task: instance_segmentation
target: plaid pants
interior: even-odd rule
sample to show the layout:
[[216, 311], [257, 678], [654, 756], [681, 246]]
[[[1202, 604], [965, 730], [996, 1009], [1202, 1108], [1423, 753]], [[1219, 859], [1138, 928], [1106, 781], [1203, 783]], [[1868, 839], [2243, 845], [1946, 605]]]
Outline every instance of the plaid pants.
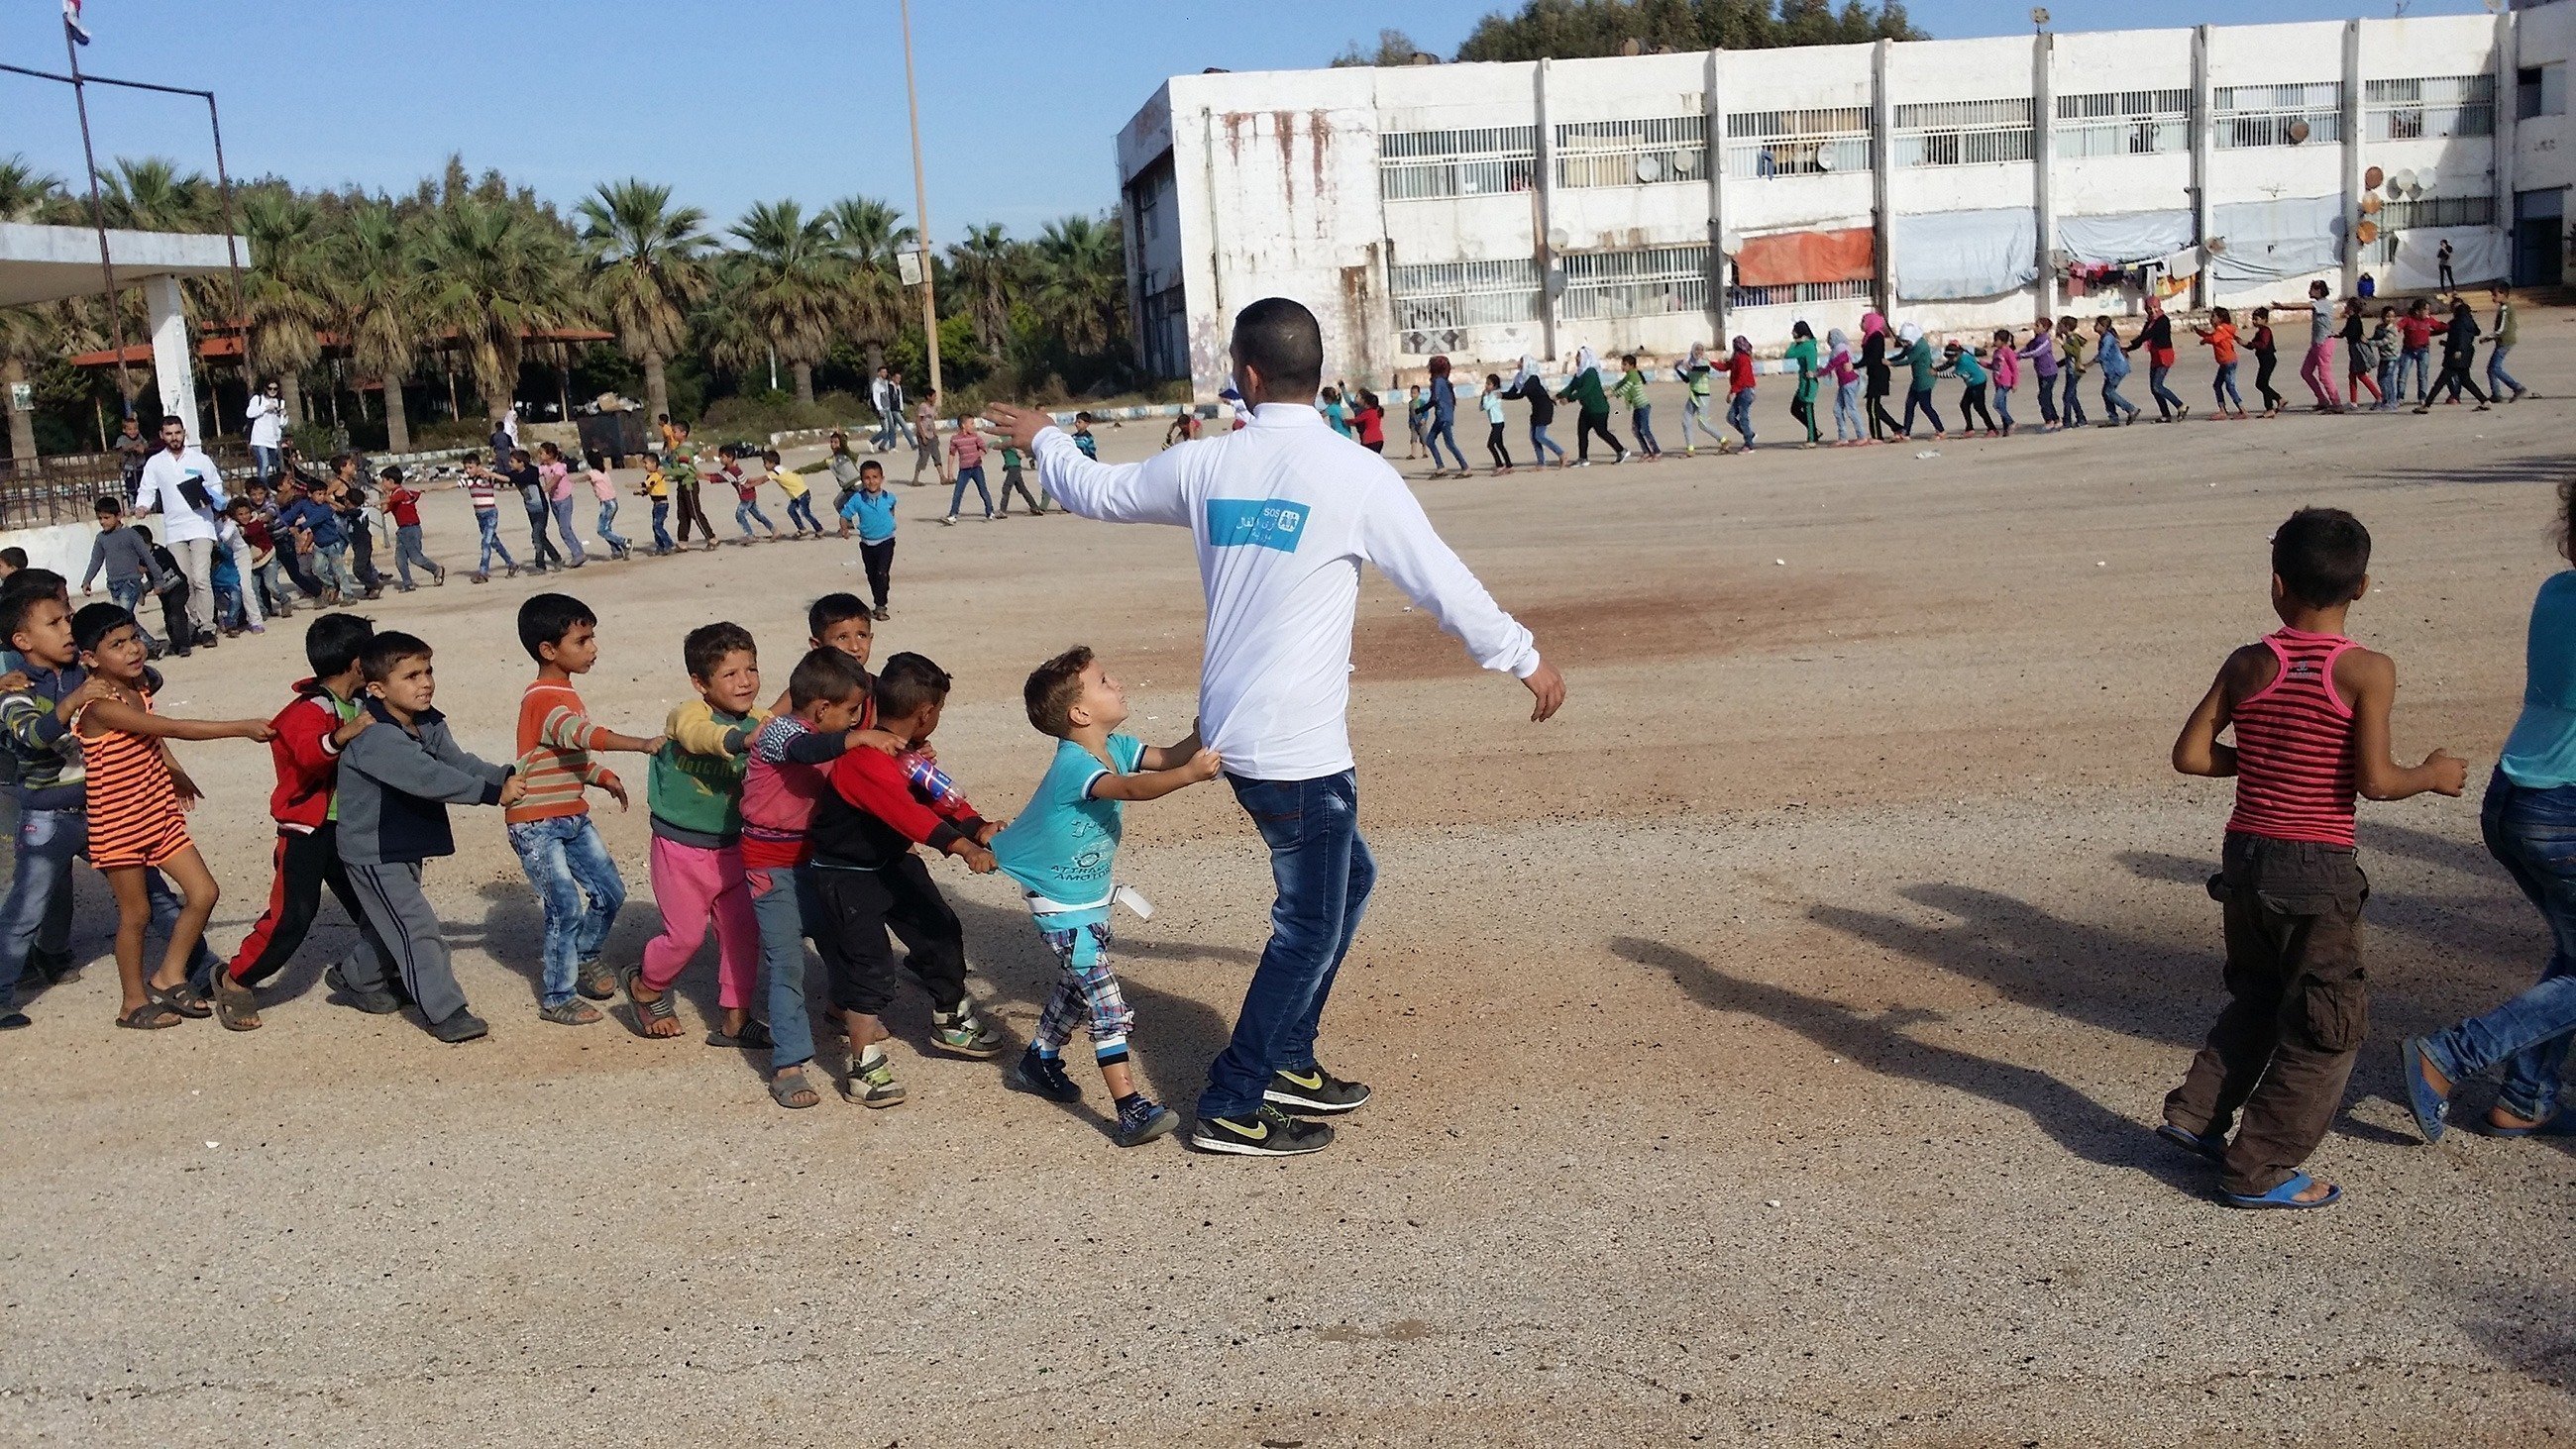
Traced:
[[1078, 1027], [1087, 1027], [1097, 1059], [1108, 1061], [1124, 1060], [1135, 1018], [1110, 967], [1107, 948], [1112, 937], [1107, 906], [1088, 910], [1034, 915], [1034, 922], [1062, 968], [1056, 987], [1042, 1011], [1035, 1038], [1036, 1047], [1049, 1054], [1060, 1052]]

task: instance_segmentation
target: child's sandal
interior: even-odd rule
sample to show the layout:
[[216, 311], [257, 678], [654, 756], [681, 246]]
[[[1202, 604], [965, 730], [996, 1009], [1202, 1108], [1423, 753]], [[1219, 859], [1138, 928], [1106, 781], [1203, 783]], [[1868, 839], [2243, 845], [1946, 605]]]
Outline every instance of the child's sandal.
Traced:
[[790, 1069], [773, 1077], [769, 1084], [769, 1092], [778, 1105], [789, 1110], [800, 1110], [819, 1105], [820, 1094], [809, 1082], [802, 1067]]
[[187, 1018], [173, 1007], [156, 999], [147, 999], [145, 1004], [117, 1018], [116, 1025], [121, 1028], [144, 1030], [162, 1030], [182, 1025]]
[[152, 986], [147, 983], [146, 990], [147, 1000], [164, 1006], [189, 1020], [205, 1019], [213, 1014], [212, 1008], [186, 983], [167, 988]]
[[666, 990], [650, 1003], [639, 998], [638, 992], [641, 982], [641, 964], [632, 964], [621, 968], [618, 973], [618, 983], [632, 1010], [637, 1034], [650, 1038], [665, 1038], [676, 1036], [676, 1032], [663, 1033], [652, 1030], [655, 1025], [677, 1021], [672, 991]]

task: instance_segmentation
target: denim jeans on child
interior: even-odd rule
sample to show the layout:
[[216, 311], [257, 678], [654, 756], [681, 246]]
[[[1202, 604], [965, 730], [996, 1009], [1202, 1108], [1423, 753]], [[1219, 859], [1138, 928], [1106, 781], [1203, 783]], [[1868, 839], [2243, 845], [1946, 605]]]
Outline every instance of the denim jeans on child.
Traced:
[[598, 958], [626, 894], [621, 875], [587, 813], [510, 824], [506, 830], [527, 876], [544, 906], [542, 1006], [553, 1007], [573, 1000], [578, 964]]
[[426, 555], [423, 545], [423, 530], [420, 524], [397, 525], [397, 572], [403, 587], [413, 587], [411, 568], [415, 562], [435, 578], [442, 572], [437, 564]]
[[2502, 396], [2508, 392], [2519, 395], [2526, 389], [2505, 369], [2505, 360], [2512, 348], [2506, 345], [2496, 345], [2490, 353], [2486, 365], [2486, 375], [2488, 388], [2491, 394]]
[[1757, 389], [1747, 388], [1731, 394], [1727, 416], [1728, 424], [1741, 435], [1743, 447], [1749, 449], [1755, 445], [1755, 437], [1751, 419], [1751, 412]]
[[619, 510], [619, 502], [615, 497], [599, 501], [596, 529], [602, 541], [617, 555], [624, 555], [631, 547], [631, 540], [614, 532], [612, 525]]
[[[48, 915], [60, 913], [56, 898], [68, 876], [72, 858], [86, 855], [88, 821], [85, 812], [31, 809], [22, 811], [16, 837], [17, 864], [4, 905], [0, 903], [0, 1014], [14, 1009], [15, 991], [31, 950], [48, 924]], [[165, 940], [178, 917], [179, 901], [158, 869], [144, 872], [153, 932]], [[200, 939], [190, 970], [191, 981], [207, 982], [222, 963]]]
[[112, 579], [107, 586], [112, 600], [134, 617], [138, 634], [148, 647], [158, 642], [145, 625], [138, 606], [145, 589], [144, 581], [138, 577], [120, 581]]
[[1375, 863], [1358, 829], [1354, 770], [1302, 781], [1263, 781], [1226, 777], [1269, 848], [1276, 892], [1271, 931], [1228, 1045], [1211, 1065], [1208, 1085], [1197, 1104], [1199, 1116], [1245, 1117], [1259, 1109], [1273, 1072], [1312, 1069], [1318, 1024], [1338, 970], [1350, 947], [1375, 879]]
[[804, 1064], [816, 1054], [806, 994], [804, 945], [809, 923], [825, 919], [814, 898], [812, 876], [808, 867], [747, 867], [746, 875], [761, 952], [760, 969], [765, 990], [768, 1020], [774, 1043], [771, 1066], [773, 1073]]
[[986, 517], [991, 517], [995, 511], [982, 467], [975, 465], [960, 468], [953, 488], [951, 505], [947, 516], [952, 519], [958, 516], [966, 488], [971, 483], [982, 500]]
[[575, 499], [567, 497], [551, 501], [550, 511], [555, 523], [555, 530], [562, 541], [562, 547], [569, 552], [569, 564], [578, 565], [585, 561], [585, 549], [575, 530], [573, 519]]
[[770, 534], [775, 535], [777, 531], [772, 523], [754, 500], [742, 499], [738, 503], [735, 519], [746, 541], [756, 538], [751, 526], [752, 520], [757, 520]]
[[1632, 409], [1632, 423], [1638, 436], [1640, 449], [1648, 457], [1660, 456], [1661, 449], [1651, 430], [1651, 404], [1640, 404]]
[[2497, 1103], [2524, 1120], [2547, 1120], [2559, 1110], [2562, 1073], [2576, 1019], [2576, 785], [2538, 791], [2517, 786], [2499, 771], [2493, 776], [2484, 800], [2482, 821], [2486, 846], [2543, 915], [2552, 936], [2553, 953], [2536, 985], [2486, 1013], [2424, 1038], [2423, 1046], [2432, 1063], [2455, 1083], [2501, 1063], [2507, 1067]]
[[656, 498], [652, 500], [651, 517], [651, 527], [656, 552], [667, 553], [677, 546], [667, 528], [670, 506], [668, 498]]
[[476, 512], [480, 538], [480, 559], [476, 573], [485, 575], [489, 574], [493, 557], [497, 551], [504, 566], [516, 569], [516, 564], [499, 535], [499, 514], [497, 509], [484, 509]]

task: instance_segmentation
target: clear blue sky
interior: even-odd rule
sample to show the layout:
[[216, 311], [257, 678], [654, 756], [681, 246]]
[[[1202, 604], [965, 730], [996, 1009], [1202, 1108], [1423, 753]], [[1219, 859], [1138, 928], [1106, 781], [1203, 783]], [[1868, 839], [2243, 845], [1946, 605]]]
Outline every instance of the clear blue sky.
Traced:
[[[227, 158], [236, 175], [278, 174], [302, 183], [404, 190], [456, 150], [476, 172], [493, 165], [565, 207], [603, 179], [635, 174], [663, 181], [723, 222], [754, 201], [790, 195], [812, 206], [858, 191], [914, 209], [895, 0], [615, 0], [301, 0], [90, 0], [85, 70], [215, 90], [225, 111]], [[1104, 209], [1115, 200], [1113, 134], [1166, 76], [1211, 66], [1254, 70], [1322, 65], [1347, 42], [1395, 24], [1445, 55], [1498, 0], [1309, 0], [1293, 5], [1029, 0], [915, 0], [934, 234], [947, 242], [969, 223], [999, 221], [1021, 235], [1066, 212]], [[2360, 7], [2323, 0], [2051, 0], [2059, 30], [2387, 16], [2392, 0]], [[93, 90], [100, 155], [163, 153], [212, 172], [199, 102]], [[0, 156], [16, 151], [67, 179], [80, 177], [80, 148], [67, 88], [0, 74]], [[60, 71], [65, 58], [54, 0], [10, 0], [0, 11], [0, 61]], [[1918, 25], [1943, 38], [2026, 29], [2022, 0], [1921, 0], [1910, 8]], [[2414, 14], [2475, 13], [2478, 0], [2413, 0]]]

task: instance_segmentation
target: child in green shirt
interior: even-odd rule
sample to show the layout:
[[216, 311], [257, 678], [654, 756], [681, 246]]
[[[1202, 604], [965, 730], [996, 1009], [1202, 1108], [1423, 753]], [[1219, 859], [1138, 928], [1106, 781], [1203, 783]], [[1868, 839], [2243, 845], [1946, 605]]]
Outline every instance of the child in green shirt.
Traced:
[[1624, 373], [1614, 388], [1615, 395], [1631, 407], [1633, 424], [1643, 456], [1650, 460], [1660, 457], [1660, 447], [1651, 429], [1646, 375], [1640, 370], [1637, 354], [1630, 353], [1623, 356]]

